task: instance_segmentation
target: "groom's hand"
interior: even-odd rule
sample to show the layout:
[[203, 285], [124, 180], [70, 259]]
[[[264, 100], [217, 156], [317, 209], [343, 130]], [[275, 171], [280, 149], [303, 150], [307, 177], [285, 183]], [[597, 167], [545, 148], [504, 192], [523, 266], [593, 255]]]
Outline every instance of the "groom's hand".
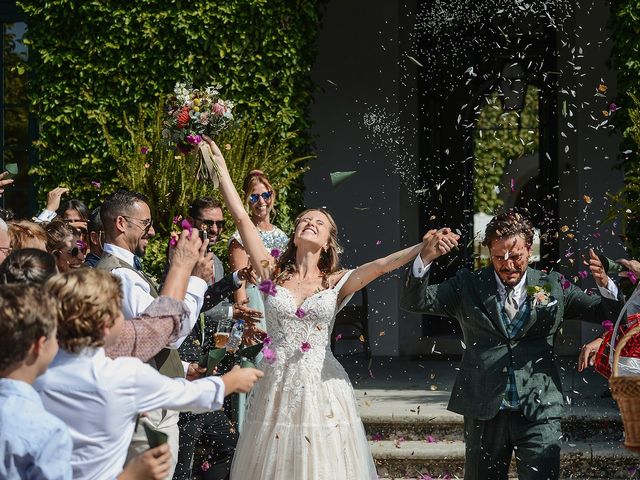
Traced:
[[448, 253], [454, 248], [457, 247], [460, 236], [454, 233], [447, 227], [437, 230], [431, 230], [424, 235], [423, 240], [423, 247], [420, 254], [422, 261], [425, 265], [429, 264], [439, 257]]

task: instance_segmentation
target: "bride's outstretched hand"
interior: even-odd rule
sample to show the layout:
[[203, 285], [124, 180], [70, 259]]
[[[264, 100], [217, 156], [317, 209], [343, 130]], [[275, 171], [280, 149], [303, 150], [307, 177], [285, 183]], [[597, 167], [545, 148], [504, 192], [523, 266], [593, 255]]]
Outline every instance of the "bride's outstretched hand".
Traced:
[[424, 235], [423, 240], [423, 246], [420, 253], [422, 260], [425, 264], [429, 264], [439, 257], [448, 253], [453, 249], [457, 247], [460, 236], [447, 227], [437, 230], [431, 230]]

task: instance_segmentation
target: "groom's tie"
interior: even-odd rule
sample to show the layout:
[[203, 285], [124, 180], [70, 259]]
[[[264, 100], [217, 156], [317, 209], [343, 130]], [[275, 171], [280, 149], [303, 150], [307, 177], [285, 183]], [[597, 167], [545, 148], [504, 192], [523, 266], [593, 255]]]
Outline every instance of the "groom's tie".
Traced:
[[519, 309], [518, 304], [515, 293], [515, 288], [511, 286], [506, 286], [506, 295], [504, 308], [505, 312], [509, 319], [509, 320], [513, 320], [517, 313]]

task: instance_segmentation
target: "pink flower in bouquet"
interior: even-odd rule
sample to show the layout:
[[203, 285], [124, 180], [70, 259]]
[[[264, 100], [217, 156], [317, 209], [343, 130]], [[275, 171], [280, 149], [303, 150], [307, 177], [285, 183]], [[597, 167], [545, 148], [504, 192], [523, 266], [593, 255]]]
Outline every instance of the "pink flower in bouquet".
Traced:
[[203, 112], [198, 119], [198, 122], [203, 125], [208, 125], [209, 121], [209, 113], [207, 112]]
[[259, 290], [263, 293], [270, 296], [275, 296], [277, 293], [276, 285], [275, 284], [272, 280], [268, 279], [262, 281], [258, 287]]
[[311, 348], [311, 344], [310, 343], [305, 341], [305, 342], [302, 343], [300, 347], [300, 351], [303, 353], [307, 353]]
[[212, 107], [212, 110], [214, 114], [221, 116], [226, 112], [226, 106], [220, 102], [216, 102]]
[[602, 326], [605, 331], [612, 331], [614, 327], [614, 325], [612, 321], [610, 320], [605, 320], [602, 322]]
[[202, 141], [202, 137], [199, 135], [195, 134], [191, 134], [186, 136], [186, 141], [191, 144], [193, 145], [197, 145]]
[[268, 364], [272, 365], [277, 359], [276, 353], [273, 349], [272, 351], [268, 346], [263, 346], [262, 351], [263, 358]]

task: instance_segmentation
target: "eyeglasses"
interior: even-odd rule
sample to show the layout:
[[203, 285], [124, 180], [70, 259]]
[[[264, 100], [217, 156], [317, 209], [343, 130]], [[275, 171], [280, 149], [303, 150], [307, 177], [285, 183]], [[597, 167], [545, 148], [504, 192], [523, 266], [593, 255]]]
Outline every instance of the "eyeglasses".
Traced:
[[274, 193], [271, 191], [267, 191], [260, 194], [252, 194], [248, 197], [251, 203], [257, 203], [259, 200], [261, 196], [265, 202], [269, 201]]
[[151, 219], [144, 220], [136, 218], [123, 215], [120, 215], [128, 221], [133, 221], [140, 222], [142, 226], [142, 229], [145, 234], [152, 228], [153, 224], [153, 220]]
[[219, 231], [225, 228], [225, 221], [223, 220], [216, 221], [210, 220], [206, 220], [198, 218], [193, 219], [200, 223], [200, 225], [205, 227], [210, 230], [215, 225]]

